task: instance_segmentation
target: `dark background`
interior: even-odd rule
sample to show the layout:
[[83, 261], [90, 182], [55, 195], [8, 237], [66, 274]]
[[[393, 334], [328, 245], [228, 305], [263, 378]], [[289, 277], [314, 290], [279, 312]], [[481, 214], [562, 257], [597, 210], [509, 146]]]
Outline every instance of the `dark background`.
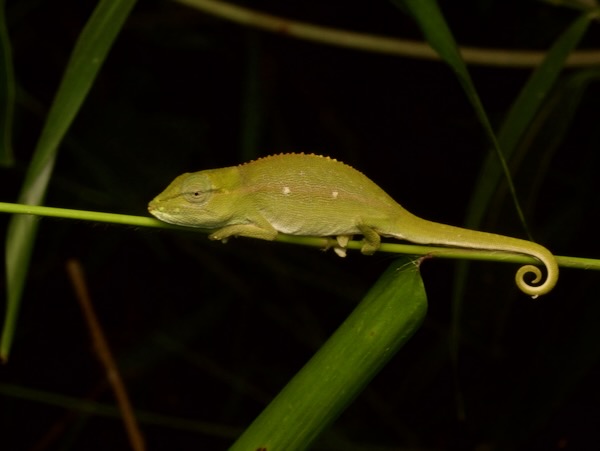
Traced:
[[[115, 403], [90, 344], [89, 335], [65, 272], [66, 259], [79, 258], [86, 271], [92, 298], [137, 409], [174, 417], [178, 427], [141, 422], [150, 449], [225, 449], [237, 435], [220, 436], [215, 425], [204, 431], [192, 430], [183, 419], [242, 430], [340, 324], [394, 257], [382, 253], [368, 258], [352, 251], [346, 260], [309, 248], [241, 239], [222, 245], [201, 234], [153, 231], [64, 220], [42, 219], [10, 362], [0, 369], [0, 440], [2, 449], [128, 449], [120, 420], [42, 401], [41, 392], [110, 404]], [[142, 1], [136, 6], [60, 151], [46, 202], [50, 206], [144, 215], [148, 201], [179, 173], [235, 164], [257, 156], [290, 151], [324, 153], [359, 168], [417, 216], [460, 226], [488, 145], [474, 113], [451, 70], [439, 62], [413, 60], [310, 43], [248, 29], [167, 1]], [[600, 332], [599, 274], [564, 269], [555, 291], [534, 302], [519, 292], [513, 282], [515, 266], [492, 263], [472, 264], [462, 311], [460, 356], [456, 379], [450, 356], [451, 299], [454, 263], [429, 260], [422, 269], [431, 307], [424, 326], [337, 422], [315, 449], [344, 449], [345, 440], [362, 450], [423, 449], [588, 449], [597, 441]], [[594, 82], [584, 92], [573, 116], [561, 110], [577, 71], [568, 69], [551, 95], [557, 102], [543, 106], [549, 117], [527, 144], [524, 162], [513, 171], [534, 237], [558, 255], [600, 256], [597, 234], [600, 91]], [[93, 8], [93, 1], [8, 1], [7, 14], [19, 91], [15, 131], [16, 167], [0, 171], [0, 201], [15, 201], [31, 154], [75, 40]], [[535, 1], [472, 1], [440, 3], [459, 44], [480, 47], [546, 49], [577, 15], [574, 11]], [[413, 19], [388, 2], [306, 1], [285, 2], [253, 1], [251, 8], [317, 24], [392, 36], [421, 39]], [[473, 79], [495, 127], [499, 125], [531, 71], [522, 69], [470, 67]], [[498, 196], [483, 227], [487, 231], [525, 237], [509, 198]], [[581, 47], [598, 47], [598, 25], [593, 23]], [[6, 384], [37, 391], [29, 399]], [[463, 397], [466, 417], [458, 418], [457, 399]], [[8, 217], [1, 216], [0, 230], [4, 236]]]

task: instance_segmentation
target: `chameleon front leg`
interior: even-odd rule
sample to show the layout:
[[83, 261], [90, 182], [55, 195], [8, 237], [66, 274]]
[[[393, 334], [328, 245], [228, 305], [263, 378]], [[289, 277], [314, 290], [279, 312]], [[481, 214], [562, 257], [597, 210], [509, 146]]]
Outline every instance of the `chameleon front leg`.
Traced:
[[278, 233], [269, 223], [262, 226], [250, 223], [251, 224], [239, 224], [226, 226], [210, 234], [208, 239], [221, 241], [225, 243], [230, 236], [243, 236], [271, 241], [275, 239]]
[[339, 235], [334, 238], [336, 239], [329, 238], [328, 243], [325, 249], [333, 248], [333, 251], [340, 257], [344, 258], [347, 254], [347, 249], [346, 249], [348, 242], [353, 239], [353, 235]]

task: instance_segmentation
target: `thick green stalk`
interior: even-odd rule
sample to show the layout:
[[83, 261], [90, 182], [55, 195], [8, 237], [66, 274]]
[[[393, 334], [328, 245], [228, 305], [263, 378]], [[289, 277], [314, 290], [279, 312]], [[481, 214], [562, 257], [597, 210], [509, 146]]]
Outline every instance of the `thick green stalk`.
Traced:
[[323, 430], [327, 428], [364, 388], [368, 383], [413, 334], [420, 325], [427, 310], [426, 296], [418, 268], [418, 263], [407, 258], [403, 258], [395, 261], [381, 277], [354, 311], [323, 346], [255, 420], [230, 449], [234, 451], [266, 450], [271, 451], [285, 450], [290, 451], [307, 449]]

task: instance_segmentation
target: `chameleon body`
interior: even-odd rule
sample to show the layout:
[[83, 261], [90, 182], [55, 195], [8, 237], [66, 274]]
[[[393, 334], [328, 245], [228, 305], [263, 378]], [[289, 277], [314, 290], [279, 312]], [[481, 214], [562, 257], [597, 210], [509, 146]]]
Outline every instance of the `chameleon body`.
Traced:
[[345, 256], [345, 245], [356, 234], [364, 235], [361, 253], [372, 254], [379, 248], [381, 237], [391, 237], [419, 244], [441, 245], [469, 249], [501, 251], [529, 255], [543, 262], [547, 272], [546, 280], [540, 285], [532, 285], [523, 280], [526, 273], [533, 273], [535, 284], [542, 280], [541, 270], [533, 265], [522, 266], [516, 273], [516, 283], [523, 292], [534, 297], [548, 293], [556, 284], [558, 277], [558, 267], [555, 257], [546, 248], [529, 241], [437, 223], [419, 218], [406, 210], [377, 185], [360, 172], [345, 164], [328, 157], [304, 154], [283, 154], [266, 157], [237, 166], [183, 174], [176, 178], [164, 191], [151, 201], [148, 207], [151, 214], [165, 222], [186, 226], [215, 229], [209, 239], [226, 241], [232, 235], [274, 240], [278, 233], [337, 238], [336, 253]]

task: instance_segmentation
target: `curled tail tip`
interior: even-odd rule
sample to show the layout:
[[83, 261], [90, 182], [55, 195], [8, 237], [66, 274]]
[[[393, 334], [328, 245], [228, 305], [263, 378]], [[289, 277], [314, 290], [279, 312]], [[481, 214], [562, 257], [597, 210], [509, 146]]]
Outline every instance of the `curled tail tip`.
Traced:
[[[518, 287], [521, 291], [535, 299], [541, 295], [549, 293], [556, 285], [558, 278], [558, 266], [553, 255], [551, 260], [543, 259], [542, 261], [546, 268], [546, 280], [540, 285], [531, 285], [541, 281], [543, 276], [540, 268], [532, 265], [525, 265], [519, 268], [515, 276], [515, 280]], [[525, 274], [534, 274], [534, 279], [529, 282], [525, 281]]]

